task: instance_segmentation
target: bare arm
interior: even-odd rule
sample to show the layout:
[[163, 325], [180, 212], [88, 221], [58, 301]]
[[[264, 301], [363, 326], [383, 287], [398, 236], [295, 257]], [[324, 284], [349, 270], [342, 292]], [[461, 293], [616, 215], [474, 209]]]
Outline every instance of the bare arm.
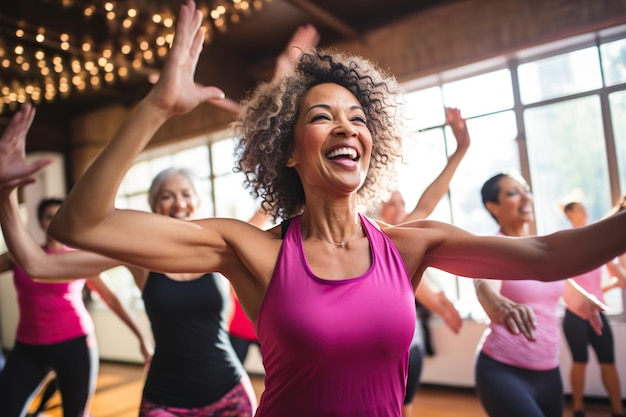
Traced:
[[492, 322], [502, 325], [512, 334], [518, 334], [522, 333], [524, 337], [531, 341], [537, 340], [535, 330], [537, 324], [533, 309], [527, 305], [516, 303], [504, 296], [500, 292], [500, 286], [498, 281], [490, 281], [477, 279], [475, 282], [475, 287], [478, 300], [486, 313]]
[[223, 97], [223, 92], [215, 87], [202, 87], [194, 82], [194, 75], [203, 40], [201, 25], [202, 15], [192, 0], [187, 0], [180, 8], [175, 37], [159, 78], [149, 93], [136, 107], [111, 140], [76, 183], [50, 224], [49, 233], [56, 239], [70, 246], [104, 255], [147, 270], [166, 271], [170, 273], [195, 273], [220, 272], [230, 280], [238, 295], [242, 306], [248, 314], [256, 312], [271, 278], [281, 241], [279, 237], [240, 220], [217, 218], [189, 221], [141, 211], [115, 209], [115, 197], [124, 175], [154, 134], [170, 117], [188, 112], [204, 101]]
[[7, 195], [5, 188], [0, 191], [0, 222], [6, 242], [12, 257], [24, 270], [28, 276], [40, 279], [74, 279], [95, 275], [120, 263], [117, 261], [97, 254], [81, 251], [77, 251], [54, 254], [49, 254], [44, 251], [29, 233], [19, 215], [15, 195]]
[[461, 316], [442, 290], [434, 288], [424, 276], [417, 289], [416, 297], [419, 302], [429, 310], [435, 313], [441, 317], [449, 328], [456, 334], [459, 334], [463, 322]]
[[172, 116], [188, 112], [202, 102], [223, 97], [223, 93], [215, 87], [200, 87], [193, 80], [198, 58], [202, 48], [203, 35], [201, 25], [202, 16], [192, 1], [188, 0], [180, 9], [174, 41], [163, 68], [161, 75], [149, 94], [138, 105], [107, 146], [99, 155], [74, 187], [52, 222], [50, 228], [51, 235], [68, 245], [89, 250], [150, 269], [165, 270], [172, 272], [203, 272], [217, 270], [227, 245], [220, 231], [227, 229], [209, 228], [210, 222], [199, 223], [178, 220], [155, 214], [125, 210], [117, 210], [114, 205], [116, 192], [125, 174], [136, 157], [143, 149], [157, 130]]
[[451, 180], [462, 159], [470, 145], [470, 139], [465, 120], [461, 117], [459, 109], [453, 108], [446, 108], [446, 121], [452, 128], [457, 144], [457, 148], [448, 160], [447, 164], [435, 180], [426, 188], [412, 212], [407, 215], [403, 221], [406, 222], [423, 219], [427, 218], [433, 211], [441, 199], [447, 191]]
[[[458, 275], [476, 278], [511, 279], [533, 279], [543, 281], [551, 281], [572, 277], [600, 266], [622, 253], [626, 251], [626, 235], [614, 232], [618, 230], [626, 230], [626, 211], [583, 227], [565, 230], [547, 235], [518, 238], [499, 236], [476, 236], [451, 225], [438, 222], [420, 221], [407, 224], [399, 228], [403, 238], [397, 239], [397, 246], [400, 247], [406, 262], [410, 264], [421, 245], [425, 245], [423, 263], [418, 267], [422, 269], [431, 266]], [[413, 232], [414, 228], [422, 229]]]
[[602, 291], [605, 292], [615, 288], [619, 288], [626, 289], [626, 268], [620, 263], [616, 260], [612, 260], [606, 264], [607, 269], [611, 277], [610, 281], [607, 285], [603, 286]]
[[91, 290], [96, 291], [105, 304], [125, 323], [136, 336], [140, 343], [140, 349], [145, 361], [149, 362], [153, 353], [153, 349], [152, 342], [144, 334], [133, 315], [123, 306], [119, 299], [104, 282], [101, 277], [97, 276], [87, 280], [87, 285]]

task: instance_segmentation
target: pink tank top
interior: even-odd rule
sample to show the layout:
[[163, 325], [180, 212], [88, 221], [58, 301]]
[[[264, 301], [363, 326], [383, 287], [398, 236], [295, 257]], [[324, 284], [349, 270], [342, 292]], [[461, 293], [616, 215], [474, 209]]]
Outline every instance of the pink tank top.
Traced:
[[602, 302], [604, 302], [604, 297], [602, 289], [602, 268], [598, 268], [593, 270], [575, 277], [573, 279], [576, 283], [580, 285], [584, 290], [598, 298]]
[[491, 323], [483, 336], [482, 345], [482, 351], [493, 359], [509, 365], [532, 370], [550, 370], [559, 366], [560, 331], [560, 322], [557, 313], [560, 298], [564, 290], [565, 281], [543, 282], [532, 280], [525, 280], [515, 281], [507, 280], [502, 282], [501, 294], [515, 302], [529, 305], [533, 310], [537, 320], [536, 341], [530, 342], [521, 334], [515, 335], [511, 334], [500, 324]]
[[[37, 345], [45, 345], [67, 341], [93, 332], [94, 328], [92, 320], [83, 302], [82, 293], [85, 283], [84, 279], [76, 280], [65, 283], [53, 283], [35, 282], [28, 277], [22, 268], [16, 265], [14, 269], [14, 284], [18, 295], [19, 317], [16, 339], [23, 343]], [[71, 251], [67, 247], [64, 251]]]
[[317, 277], [309, 268], [303, 249], [300, 216], [293, 219], [284, 238], [272, 279], [254, 324], [259, 338], [266, 375], [264, 392], [261, 397], [257, 417], [327, 417], [331, 416], [352, 417], [381, 417], [400, 416], [405, 390], [409, 348], [415, 325], [415, 306], [413, 290], [403, 261], [390, 239], [365, 217], [361, 215], [361, 221], [370, 244], [372, 260], [369, 270], [362, 275], [337, 281]]

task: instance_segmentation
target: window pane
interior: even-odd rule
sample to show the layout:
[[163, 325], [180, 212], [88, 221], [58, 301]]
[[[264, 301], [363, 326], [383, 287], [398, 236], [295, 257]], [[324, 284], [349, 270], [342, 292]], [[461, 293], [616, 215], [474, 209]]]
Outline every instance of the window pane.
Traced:
[[[442, 129], [424, 130], [411, 139], [405, 140], [403, 144], [403, 153], [404, 163], [399, 167], [397, 188], [404, 198], [407, 212], [411, 212], [415, 207], [424, 190], [434, 180], [444, 167], [447, 161], [446, 146]], [[448, 198], [444, 196], [430, 218], [437, 219], [450, 222]]]
[[513, 97], [510, 73], [508, 69], [503, 69], [497, 71], [461, 80], [443, 85], [444, 102], [446, 106], [460, 108], [466, 118], [513, 108]]
[[497, 226], [482, 204], [480, 189], [484, 182], [492, 176], [502, 172], [519, 171], [519, 157], [515, 117], [512, 111], [505, 112], [468, 120], [467, 124], [471, 139], [471, 144], [451, 183], [452, 212], [454, 224], [473, 233], [481, 235], [494, 235], [497, 231]]
[[142, 161], [133, 165], [125, 176], [120, 187], [119, 194], [130, 195], [147, 189], [152, 179], [152, 174], [149, 161]]
[[564, 198], [579, 189], [589, 213], [589, 221], [597, 220], [606, 214], [610, 208], [610, 195], [606, 153], [599, 98], [593, 96], [526, 110], [524, 114], [525, 126], [526, 130], [538, 233], [544, 234], [569, 227], [560, 207]]
[[524, 104], [532, 103], [540, 101], [591, 90], [602, 87], [602, 82], [597, 49], [592, 47], [520, 65], [518, 69], [521, 99]]
[[603, 44], [600, 47], [602, 63], [602, 68], [604, 73], [605, 83], [608, 86], [626, 82], [626, 38], [609, 43]]
[[230, 174], [233, 172], [234, 162], [234, 147], [235, 143], [233, 139], [225, 139], [212, 143], [211, 147], [212, 161], [213, 175], [218, 176], [226, 174]]
[[408, 124], [414, 132], [427, 127], [441, 125], [445, 124], [445, 118], [444, 107], [442, 102], [441, 87], [435, 87], [410, 93], [406, 95]]
[[621, 195], [626, 195], [626, 125], [623, 120], [626, 120], [626, 91], [621, 91], [609, 95], [609, 99], [613, 130], [614, 134], [620, 183], [621, 191]]
[[[192, 148], [191, 148], [178, 152], [173, 155], [173, 166], [184, 167], [190, 170], [200, 178], [208, 178], [210, 175], [209, 156], [208, 151], [208, 146], [204, 145]], [[232, 155], [230, 159], [232, 160]]]
[[244, 178], [243, 174], [238, 173], [218, 177], [214, 179], [216, 199], [216, 217], [223, 217], [236, 218], [247, 221], [254, 213], [258, 207], [247, 190], [243, 188], [243, 182]]

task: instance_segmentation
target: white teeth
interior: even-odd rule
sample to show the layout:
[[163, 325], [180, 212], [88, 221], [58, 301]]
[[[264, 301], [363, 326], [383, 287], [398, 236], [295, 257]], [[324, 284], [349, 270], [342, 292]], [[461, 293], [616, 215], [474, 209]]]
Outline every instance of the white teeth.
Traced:
[[346, 147], [340, 147], [342, 148], [338, 148], [331, 152], [326, 155], [327, 158], [332, 158], [340, 156], [344, 156], [353, 160], [357, 158], [357, 153], [355, 149], [354, 148]]

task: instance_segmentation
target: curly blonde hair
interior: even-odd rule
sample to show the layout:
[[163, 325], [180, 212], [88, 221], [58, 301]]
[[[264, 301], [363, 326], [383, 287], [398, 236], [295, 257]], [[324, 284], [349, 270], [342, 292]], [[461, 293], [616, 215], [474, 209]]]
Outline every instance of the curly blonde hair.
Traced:
[[335, 52], [320, 50], [302, 54], [292, 72], [277, 80], [259, 85], [242, 103], [242, 110], [237, 121], [232, 126], [238, 139], [235, 151], [236, 166], [233, 171], [245, 173], [244, 184], [255, 198], [261, 198], [263, 208], [277, 218], [289, 218], [302, 213], [305, 203], [305, 196], [301, 181], [295, 169], [286, 166], [294, 145], [294, 127], [301, 101], [312, 87], [325, 83], [335, 83], [348, 89], [356, 98], [363, 108], [373, 140], [372, 154], [367, 176], [362, 186], [357, 192], [359, 205], [365, 210], [372, 208], [388, 195], [396, 175], [397, 162], [402, 158], [401, 138], [404, 126], [400, 102], [401, 94], [396, 80], [367, 59]]

